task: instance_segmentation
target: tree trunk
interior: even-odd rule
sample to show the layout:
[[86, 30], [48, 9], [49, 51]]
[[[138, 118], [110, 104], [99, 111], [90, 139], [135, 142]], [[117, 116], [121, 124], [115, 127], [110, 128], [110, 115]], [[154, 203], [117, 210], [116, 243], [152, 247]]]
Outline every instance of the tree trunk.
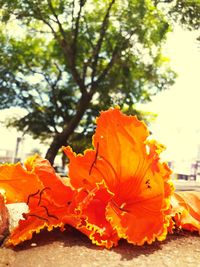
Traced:
[[75, 129], [78, 125], [88, 107], [91, 99], [92, 99], [92, 95], [87, 94], [83, 94], [80, 100], [78, 105], [76, 114], [75, 115], [71, 120], [66, 127], [64, 127], [63, 131], [55, 136], [46, 154], [45, 158], [49, 160], [49, 161], [53, 166], [54, 161], [59, 149], [67, 144], [67, 141], [71, 134], [73, 134], [73, 133]]

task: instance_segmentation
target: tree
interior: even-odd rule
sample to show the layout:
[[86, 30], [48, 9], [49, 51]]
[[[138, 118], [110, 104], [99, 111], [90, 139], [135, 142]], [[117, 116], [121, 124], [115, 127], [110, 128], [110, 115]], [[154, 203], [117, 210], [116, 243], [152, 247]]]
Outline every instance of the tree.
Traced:
[[[104, 0], [100, 1], [94, 0], [0, 0], [2, 23], [0, 38], [0, 97], [1, 109], [16, 106], [26, 109], [28, 113], [23, 117], [9, 122], [14, 126], [31, 134], [36, 138], [53, 139], [45, 157], [52, 163], [60, 147], [73, 142], [79, 143], [80, 137], [83, 145], [93, 130], [93, 121], [100, 110], [116, 104], [126, 108], [128, 112], [134, 110], [134, 103], [150, 101], [152, 95], [172, 84], [175, 76], [174, 72], [169, 69], [167, 59], [161, 54], [161, 47], [170, 28], [167, 15], [161, 10], [159, 1], [133, 0]], [[168, 6], [173, 1], [164, 1]], [[20, 29], [17, 34], [9, 33]]]

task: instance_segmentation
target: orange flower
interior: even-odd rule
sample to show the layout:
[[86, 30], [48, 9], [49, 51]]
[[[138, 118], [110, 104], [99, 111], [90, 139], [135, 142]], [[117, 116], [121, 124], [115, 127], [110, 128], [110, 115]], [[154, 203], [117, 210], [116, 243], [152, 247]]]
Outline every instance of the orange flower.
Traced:
[[27, 159], [24, 166], [20, 164], [10, 164], [0, 165], [0, 191], [3, 195], [7, 204], [11, 203], [26, 202], [29, 208], [29, 212], [23, 215], [24, 219], [19, 221], [18, 225], [10, 235], [7, 245], [16, 245], [23, 241], [31, 238], [33, 233], [38, 232], [45, 227], [50, 231], [55, 227], [60, 227], [64, 230], [65, 224], [69, 224], [88, 236], [94, 244], [108, 248], [117, 245], [119, 239], [123, 238], [134, 244], [141, 245], [145, 242], [152, 243], [155, 239], [164, 240], [168, 231], [173, 232], [174, 228], [200, 232], [200, 192], [173, 192], [173, 184], [169, 179], [171, 172], [166, 163], [161, 162], [159, 156], [164, 147], [156, 142], [148, 139], [149, 134], [146, 126], [134, 116], [127, 116], [122, 114], [119, 109], [111, 109], [102, 113], [97, 120], [97, 128], [93, 138], [94, 149], [87, 149], [84, 154], [76, 155], [69, 146], [63, 148], [70, 161], [69, 166], [69, 179], [61, 179], [56, 173], [48, 161], [36, 155]]
[[[93, 140], [94, 149], [86, 150], [84, 155], [74, 153], [70, 147], [63, 148], [70, 161], [69, 166], [69, 175], [72, 186], [77, 189], [85, 189], [90, 194], [100, 184], [105, 184], [106, 191], [110, 193], [104, 208], [105, 218], [111, 224], [113, 229], [117, 232], [119, 238], [125, 238], [131, 243], [141, 245], [146, 241], [150, 244], [156, 238], [160, 240], [165, 239], [169, 222], [169, 216], [165, 214], [169, 206], [169, 198], [173, 190], [173, 186], [169, 181], [170, 171], [166, 164], [159, 162], [159, 154], [163, 148], [155, 142], [146, 140], [149, 134], [145, 124], [139, 121], [136, 117], [123, 115], [119, 109], [112, 109], [102, 112], [97, 121], [97, 128]], [[100, 217], [92, 220], [94, 225], [99, 225]]]
[[171, 215], [175, 223], [175, 228], [188, 230], [189, 231], [198, 231], [200, 234], [200, 194], [199, 192], [191, 191], [185, 191], [181, 192], [176, 192], [172, 195], [171, 200]]
[[[46, 228], [50, 231], [55, 227], [61, 227], [62, 230], [65, 224], [68, 224], [76, 228], [85, 234], [91, 239], [93, 243], [109, 248], [116, 244], [119, 238], [115, 232], [102, 214], [110, 194], [100, 185], [88, 194], [85, 190], [75, 190], [71, 188], [70, 184], [65, 181], [65, 183], [58, 177], [48, 161], [36, 155], [27, 159], [25, 163], [26, 169], [21, 166], [21, 164], [0, 165], [0, 189], [5, 191], [5, 195], [7, 203], [26, 202], [29, 208], [29, 212], [23, 215], [24, 219], [19, 221], [18, 225], [12, 232], [7, 242], [7, 245], [16, 245], [26, 240], [31, 239], [34, 232], [38, 233], [41, 229]], [[101, 219], [97, 225], [93, 225], [93, 221], [101, 214]]]
[[112, 195], [107, 189], [104, 184], [105, 183], [101, 183], [96, 185], [96, 187], [88, 192], [84, 189], [77, 195], [77, 199], [76, 203], [78, 204], [75, 210], [76, 210], [82, 219], [80, 223], [74, 226], [79, 230], [85, 234], [91, 239], [93, 243], [99, 246], [103, 246], [107, 248], [110, 248], [117, 245], [119, 238], [117, 232], [112, 228], [111, 224], [107, 220], [105, 216], [105, 209], [109, 201], [112, 197]]
[[38, 232], [45, 227], [51, 230], [55, 227], [64, 227], [64, 223], [77, 224], [80, 220], [68, 212], [71, 201], [74, 193], [71, 188], [63, 184], [61, 180], [57, 176], [47, 160], [44, 160], [37, 155], [29, 158], [25, 164], [26, 169], [19, 164], [1, 165], [0, 168], [0, 189], [5, 191], [6, 204], [7, 203], [25, 202], [29, 207], [29, 211], [27, 214], [23, 214], [25, 220], [20, 220], [18, 226], [13, 231], [6, 245], [16, 245], [19, 243], [32, 237], [33, 232]]
[[74, 193], [70, 186], [66, 186], [63, 181], [65, 180], [63, 179], [62, 179], [57, 175], [49, 162], [41, 157], [37, 155], [30, 157], [26, 160], [25, 165], [27, 171], [36, 175], [42, 184], [44, 188], [50, 188], [50, 190], [46, 190], [46, 191], [51, 199], [55, 201], [56, 204], [61, 206], [66, 204], [69, 200], [71, 200]]
[[42, 185], [36, 174], [29, 172], [28, 172], [24, 169], [20, 163], [16, 163], [18, 164], [10, 164], [0, 165], [0, 188], [3, 193], [4, 190], [6, 197], [6, 204], [13, 203], [26, 202], [28, 197], [31, 193], [35, 192], [39, 189], [42, 189]]

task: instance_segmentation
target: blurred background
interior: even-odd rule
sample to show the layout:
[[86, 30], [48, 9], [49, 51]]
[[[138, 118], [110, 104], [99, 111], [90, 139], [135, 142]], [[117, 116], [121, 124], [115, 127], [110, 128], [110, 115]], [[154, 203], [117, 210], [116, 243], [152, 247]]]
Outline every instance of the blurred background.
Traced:
[[64, 168], [66, 161], [60, 149], [62, 145], [72, 145], [77, 152], [81, 152], [87, 147], [91, 147], [91, 137], [95, 129], [94, 122], [100, 111], [118, 104], [124, 113], [135, 114], [149, 125], [152, 136], [165, 145], [166, 149], [162, 156], [174, 171], [174, 178], [196, 180], [200, 179], [200, 40], [200, 2], [195, 0], [142, 1], [136, 0], [124, 1], [106, 0], [102, 1], [88, 0], [36, 0], [32, 1], [18, 0], [11, 1], [5, 0], [0, 2], [0, 12], [1, 16], [0, 33], [1, 42], [0, 47], [0, 162], [11, 162], [22, 161], [29, 155], [38, 153], [50, 160], [50, 162], [59, 168]]

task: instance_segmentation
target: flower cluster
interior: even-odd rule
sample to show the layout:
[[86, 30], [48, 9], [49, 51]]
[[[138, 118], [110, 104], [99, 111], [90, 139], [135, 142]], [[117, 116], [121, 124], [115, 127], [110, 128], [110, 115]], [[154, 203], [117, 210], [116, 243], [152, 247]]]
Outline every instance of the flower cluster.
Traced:
[[[145, 242], [150, 243], [156, 240], [165, 240], [168, 230], [173, 231], [175, 224], [183, 228], [188, 222], [183, 222], [183, 218], [187, 220], [185, 213], [186, 207], [182, 207], [177, 200], [178, 196], [173, 194], [174, 187], [170, 179], [171, 171], [166, 164], [160, 161], [159, 154], [163, 150], [163, 146], [154, 141], [148, 139], [149, 133], [146, 125], [134, 116], [125, 116], [119, 109], [115, 108], [102, 112], [97, 120], [97, 127], [93, 139], [93, 148], [87, 150], [82, 154], [75, 154], [70, 146], [62, 148], [69, 159], [69, 177], [60, 179], [48, 161], [37, 155], [28, 158], [23, 167], [20, 163], [0, 165], [0, 189], [4, 191], [5, 200], [7, 204], [11, 203], [26, 202], [29, 208], [28, 213], [23, 214], [23, 218], [12, 232], [6, 245], [16, 245], [23, 241], [31, 238], [34, 232], [38, 233], [41, 229], [46, 228], [50, 231], [55, 227], [60, 227], [62, 231], [66, 225], [71, 225], [89, 237], [94, 244], [108, 248], [116, 246], [120, 238], [126, 239], [130, 243], [142, 246]], [[199, 223], [196, 219], [195, 230], [200, 230]], [[186, 229], [195, 229], [187, 227]]]

